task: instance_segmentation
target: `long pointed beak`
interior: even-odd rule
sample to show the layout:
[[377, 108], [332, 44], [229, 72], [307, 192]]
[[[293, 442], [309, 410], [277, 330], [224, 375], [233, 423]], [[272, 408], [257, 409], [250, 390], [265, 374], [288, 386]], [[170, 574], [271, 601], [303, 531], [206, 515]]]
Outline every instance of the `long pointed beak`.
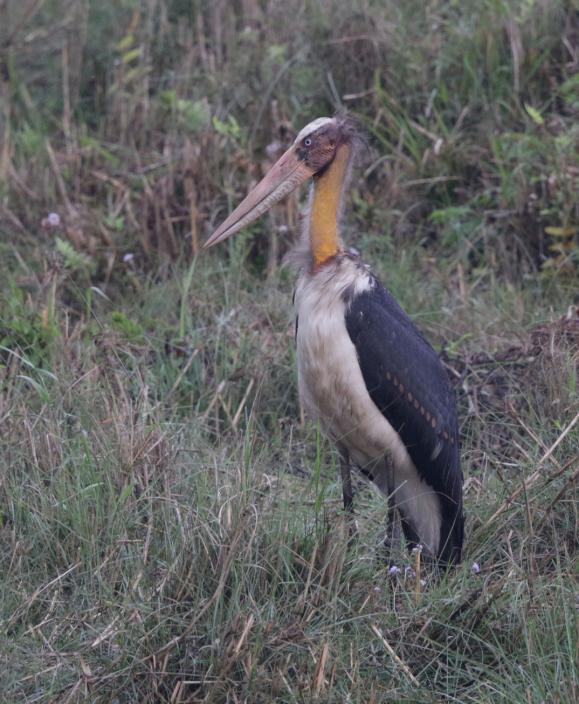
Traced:
[[303, 161], [298, 158], [295, 148], [291, 146], [279, 159], [265, 176], [208, 239], [204, 244], [204, 248], [208, 248], [224, 240], [242, 229], [254, 221], [274, 205], [294, 190], [302, 183], [315, 174]]

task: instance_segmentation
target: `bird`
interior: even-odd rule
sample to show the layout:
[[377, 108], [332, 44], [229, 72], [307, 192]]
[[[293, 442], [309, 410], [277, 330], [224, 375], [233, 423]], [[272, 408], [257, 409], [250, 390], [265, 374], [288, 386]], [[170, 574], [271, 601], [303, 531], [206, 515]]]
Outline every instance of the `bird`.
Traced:
[[458, 422], [456, 404], [449, 377], [437, 353], [355, 249], [345, 247], [341, 236], [340, 217], [354, 159], [362, 142], [358, 123], [347, 115], [316, 118], [300, 130], [295, 140], [261, 180], [204, 243], [207, 249], [239, 232], [306, 181], [312, 181], [302, 234], [291, 258], [298, 271], [294, 296], [299, 397], [306, 413], [335, 444], [339, 452], [344, 510], [353, 512], [352, 464], [381, 491], [387, 501], [388, 530], [394, 531], [398, 515], [407, 544], [444, 567], [460, 563], [463, 545], [464, 522]]

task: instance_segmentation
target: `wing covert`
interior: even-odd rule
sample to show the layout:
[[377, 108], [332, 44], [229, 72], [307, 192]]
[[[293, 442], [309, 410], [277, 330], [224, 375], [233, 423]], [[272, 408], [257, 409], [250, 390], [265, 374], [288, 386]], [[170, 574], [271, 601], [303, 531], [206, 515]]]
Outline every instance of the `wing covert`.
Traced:
[[346, 318], [347, 331], [356, 349], [361, 370], [369, 395], [388, 421], [400, 436], [419, 474], [440, 496], [443, 520], [442, 532], [452, 554], [448, 556], [451, 560], [462, 543], [462, 474], [460, 466], [458, 426], [453, 392], [446, 372], [437, 354], [387, 290], [375, 278], [373, 288], [352, 298], [347, 309]]

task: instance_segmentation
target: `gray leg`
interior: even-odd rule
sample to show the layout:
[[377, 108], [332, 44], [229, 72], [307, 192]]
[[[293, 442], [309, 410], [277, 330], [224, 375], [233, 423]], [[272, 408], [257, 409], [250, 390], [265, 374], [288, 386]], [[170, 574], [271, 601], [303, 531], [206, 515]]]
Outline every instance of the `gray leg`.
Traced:
[[348, 452], [345, 448], [339, 447], [340, 457], [340, 468], [341, 474], [344, 509], [348, 517], [347, 521], [349, 533], [349, 544], [351, 545], [356, 538], [358, 531], [354, 513], [353, 500], [353, 492], [351, 476], [351, 471]]
[[340, 456], [340, 466], [341, 474], [344, 509], [348, 512], [353, 514], [353, 494], [349, 456], [348, 452], [343, 448], [339, 448]]
[[397, 544], [400, 538], [400, 528], [397, 513], [397, 502], [395, 492], [394, 472], [390, 458], [386, 457], [384, 460], [386, 469], [388, 494], [387, 501], [388, 506], [387, 511], [387, 529], [385, 541], [385, 547], [390, 548]]

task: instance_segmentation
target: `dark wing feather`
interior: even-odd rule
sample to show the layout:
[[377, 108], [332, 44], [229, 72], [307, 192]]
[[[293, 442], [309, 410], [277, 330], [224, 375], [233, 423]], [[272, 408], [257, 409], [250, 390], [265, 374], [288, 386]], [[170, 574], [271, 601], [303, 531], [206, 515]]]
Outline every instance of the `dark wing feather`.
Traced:
[[373, 279], [373, 288], [350, 299], [346, 315], [346, 324], [349, 335], [356, 348], [361, 370], [370, 396], [387, 420], [400, 435], [419, 474], [437, 493], [441, 502], [442, 516], [440, 560], [447, 562], [456, 562], [460, 560], [463, 536], [462, 493], [462, 474], [460, 466], [458, 426], [453, 392], [446, 372], [437, 354], [390, 294], [377, 280]]

